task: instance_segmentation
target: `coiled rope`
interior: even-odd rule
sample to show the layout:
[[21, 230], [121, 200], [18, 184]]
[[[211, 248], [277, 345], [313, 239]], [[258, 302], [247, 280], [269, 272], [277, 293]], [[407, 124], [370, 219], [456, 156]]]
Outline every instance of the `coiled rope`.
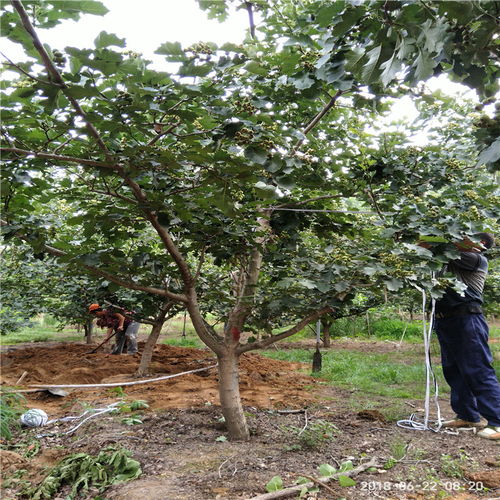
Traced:
[[74, 420], [78, 420], [89, 414], [86, 418], [76, 425], [67, 431], [59, 433], [52, 433], [40, 434], [36, 435], [36, 438], [41, 438], [50, 436], [61, 435], [67, 435], [71, 434], [87, 421], [92, 418], [111, 412], [118, 410], [120, 404], [123, 404], [120, 402], [116, 402], [102, 408], [96, 408], [87, 410], [79, 416], [70, 416], [57, 419], [50, 420], [44, 425], [47, 425], [59, 422], [65, 422]]
[[[438, 383], [432, 365], [431, 358], [430, 345], [434, 323], [435, 305], [435, 299], [431, 297], [431, 312], [430, 321], [428, 325], [426, 319], [427, 299], [425, 289], [419, 289], [422, 293], [422, 304], [423, 334], [425, 355], [426, 373], [426, 385], [425, 396], [424, 417], [423, 421], [417, 417], [415, 413], [411, 414], [408, 419], [399, 420], [396, 424], [400, 427], [413, 430], [430, 430], [438, 433], [442, 426], [442, 421], [439, 403], [439, 390]], [[433, 397], [437, 415], [437, 420], [430, 422], [431, 383], [433, 384], [434, 393]]]

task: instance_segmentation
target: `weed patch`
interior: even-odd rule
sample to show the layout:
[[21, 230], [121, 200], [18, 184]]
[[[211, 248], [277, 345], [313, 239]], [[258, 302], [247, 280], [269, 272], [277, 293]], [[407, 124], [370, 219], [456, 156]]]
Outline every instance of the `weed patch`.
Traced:
[[[357, 390], [366, 393], [398, 398], [412, 398], [417, 399], [424, 397], [426, 378], [424, 361], [420, 360], [407, 359], [395, 363], [393, 354], [373, 354], [344, 351], [340, 352], [330, 351], [323, 354], [321, 378], [334, 386]], [[263, 355], [276, 359], [293, 362], [311, 363], [312, 354], [310, 350], [296, 349], [283, 351], [264, 351]], [[436, 376], [443, 392], [448, 391], [440, 367], [435, 367]]]
[[22, 395], [11, 392], [7, 389], [2, 389], [0, 396], [0, 435], [3, 439], [10, 440], [12, 437], [12, 428], [19, 426], [18, 419], [19, 417], [26, 409], [24, 405], [25, 400]]

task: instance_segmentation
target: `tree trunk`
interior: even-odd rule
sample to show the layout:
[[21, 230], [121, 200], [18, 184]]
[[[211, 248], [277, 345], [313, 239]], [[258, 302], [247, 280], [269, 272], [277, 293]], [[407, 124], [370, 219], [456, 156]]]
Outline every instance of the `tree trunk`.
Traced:
[[330, 329], [331, 323], [330, 321], [324, 319], [322, 320], [323, 338], [323, 346], [328, 349], [331, 345]]
[[140, 361], [136, 374], [138, 376], [145, 376], [148, 372], [154, 348], [157, 342], [163, 326], [164, 320], [153, 325], [151, 332], [145, 344]]
[[229, 436], [231, 440], [247, 441], [250, 437], [248, 427], [241, 402], [239, 386], [239, 356], [231, 348], [226, 353], [218, 356], [219, 388], [219, 394], [221, 406]]
[[144, 376], [148, 372], [154, 348], [157, 342], [166, 319], [168, 311], [172, 308], [173, 304], [172, 302], [166, 302], [160, 310], [159, 314], [155, 319], [155, 323], [147, 340], [144, 347], [139, 366], [136, 372], [136, 376]]
[[93, 321], [91, 319], [84, 324], [84, 328], [86, 343], [91, 345], [92, 341]]

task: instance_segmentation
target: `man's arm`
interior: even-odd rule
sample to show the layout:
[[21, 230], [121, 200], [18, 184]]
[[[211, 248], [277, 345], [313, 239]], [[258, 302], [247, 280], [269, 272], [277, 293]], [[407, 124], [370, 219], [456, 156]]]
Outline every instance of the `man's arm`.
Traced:
[[115, 317], [119, 320], [119, 323], [117, 329], [119, 330], [123, 330], [124, 328], [125, 317], [119, 313], [115, 313]]
[[477, 271], [480, 266], [482, 257], [479, 250], [465, 250], [458, 247], [460, 252], [460, 257], [451, 261], [452, 265], [464, 270], [469, 271]]

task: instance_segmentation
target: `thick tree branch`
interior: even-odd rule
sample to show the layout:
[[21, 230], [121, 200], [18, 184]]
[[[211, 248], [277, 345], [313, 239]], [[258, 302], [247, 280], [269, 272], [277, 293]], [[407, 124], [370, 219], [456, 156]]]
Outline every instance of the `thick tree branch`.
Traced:
[[255, 31], [256, 29], [254, 17], [253, 6], [252, 2], [245, 2], [245, 6], [248, 13], [250, 34], [253, 40], [254, 39], [256, 38], [256, 34]]
[[164, 136], [172, 132], [180, 123], [181, 122], [176, 122], [169, 127], [164, 131], [161, 132], [148, 142], [146, 146], [151, 146]]
[[84, 165], [90, 166], [97, 167], [109, 168], [117, 171], [120, 167], [115, 164], [91, 160], [56, 154], [51, 153], [47, 153], [35, 151], [26, 150], [18, 148], [6, 148], [4, 147], [0, 149], [1, 153], [12, 153], [25, 156], [30, 156], [64, 162], [78, 163]]
[[326, 195], [313, 198], [306, 200], [295, 202], [290, 202], [275, 206], [269, 208], [272, 209], [277, 209], [289, 207], [293, 207], [298, 206], [317, 201], [328, 199], [344, 198], [346, 194], [339, 194], [335, 195]]
[[326, 306], [318, 310], [313, 311], [291, 328], [279, 334], [269, 337], [258, 342], [248, 343], [237, 347], [236, 352], [240, 354], [250, 351], [264, 348], [276, 342], [284, 339], [300, 331], [308, 324], [320, 318], [320, 317], [333, 311], [332, 306]]
[[[339, 98], [344, 92], [339, 90], [330, 100], [326, 105], [308, 124], [303, 130], [303, 134], [306, 135], [313, 129], [335, 104]], [[294, 152], [301, 146], [305, 139], [300, 139], [294, 147]]]
[[11, 0], [12, 5], [18, 13], [25, 30], [31, 37], [35, 48], [39, 54], [53, 84], [59, 87], [70, 102], [78, 115], [83, 119], [86, 124], [89, 133], [97, 143], [99, 147], [105, 154], [108, 161], [112, 161], [112, 155], [103, 141], [99, 133], [92, 123], [88, 119], [86, 114], [77, 100], [67, 93], [68, 87], [64, 81], [59, 71], [50, 58], [46, 50], [40, 40], [29, 18], [29, 17], [20, 0]]
[[241, 290], [236, 303], [229, 315], [225, 334], [227, 342], [234, 343], [238, 340], [233, 338], [231, 328], [236, 327], [240, 331], [243, 329], [245, 320], [251, 312], [254, 305], [258, 281], [263, 258], [261, 248], [265, 243], [267, 234], [270, 230], [269, 221], [269, 210], [262, 210], [263, 216], [258, 218], [258, 230], [264, 233], [256, 238], [255, 244], [252, 248], [247, 268], [241, 270], [242, 275]]
[[[110, 281], [126, 288], [141, 291], [152, 294], [167, 297], [172, 300], [177, 302], [186, 303], [187, 299], [185, 295], [176, 294], [167, 290], [142, 285], [117, 277], [111, 273], [95, 266], [89, 265], [75, 259], [79, 266], [86, 269], [94, 275], [106, 278]], [[42, 249], [46, 252], [56, 257], [68, 257], [68, 253], [49, 245], [43, 244]], [[25, 235], [18, 231], [16, 234], [17, 237], [29, 243], [29, 238]], [[0, 226], [9, 226], [8, 221], [0, 220]]]
[[165, 247], [175, 262], [181, 274], [186, 292], [193, 287], [193, 278], [188, 265], [181, 253], [173, 241], [168, 231], [159, 221], [156, 212], [150, 207], [148, 199], [139, 185], [127, 175], [124, 169], [120, 167], [119, 174], [131, 189], [134, 196], [138, 201], [145, 218], [149, 221], [156, 231]]

